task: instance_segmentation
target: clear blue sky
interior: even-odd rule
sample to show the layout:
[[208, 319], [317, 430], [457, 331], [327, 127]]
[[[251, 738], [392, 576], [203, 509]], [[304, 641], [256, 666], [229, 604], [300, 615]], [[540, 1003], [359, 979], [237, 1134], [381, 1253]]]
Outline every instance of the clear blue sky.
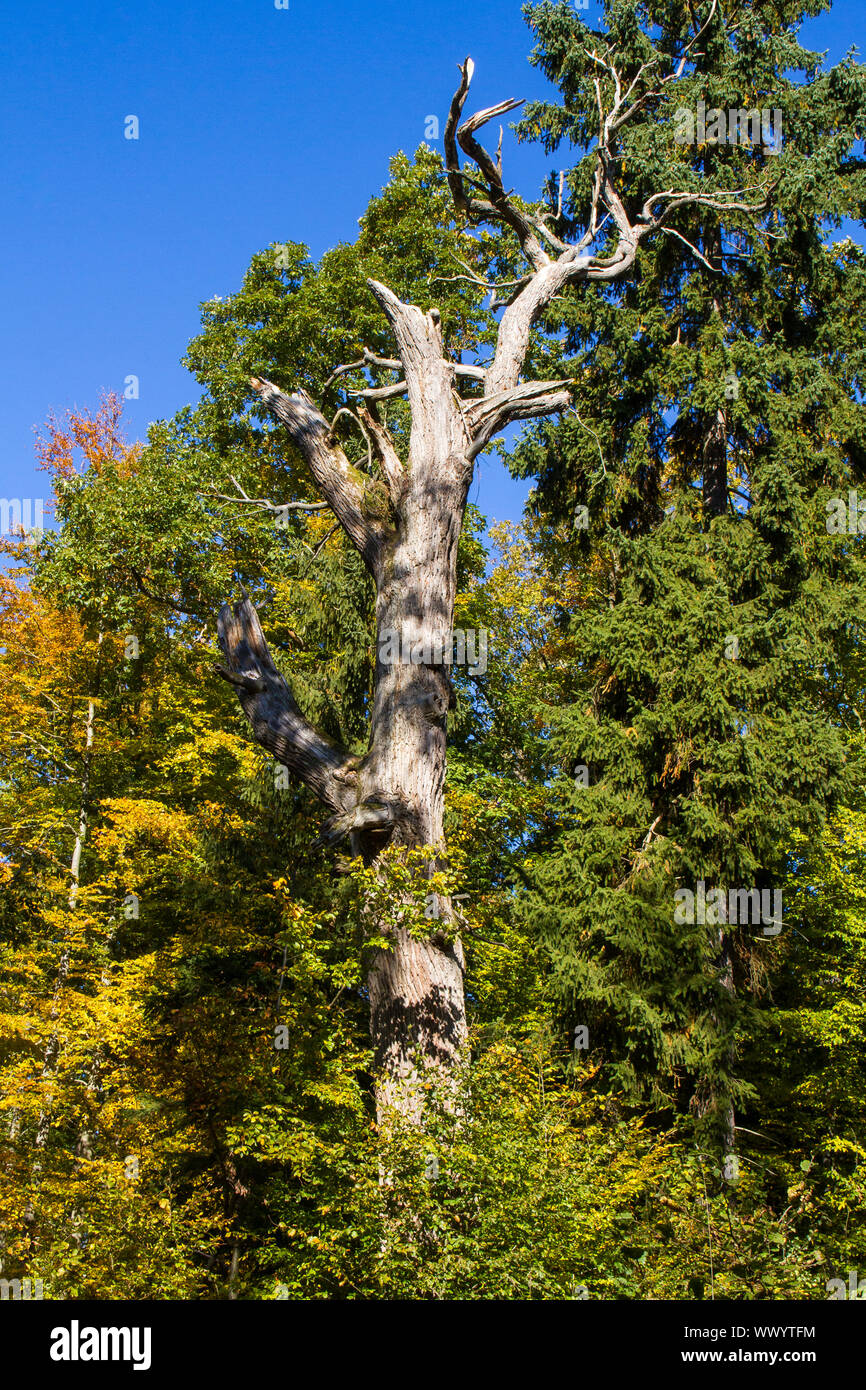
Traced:
[[[0, 396], [0, 495], [32, 497], [44, 491], [44, 480], [34, 471], [32, 430], [52, 408], [95, 407], [102, 389], [121, 390], [128, 374], [140, 379], [140, 400], [127, 403], [129, 436], [143, 438], [147, 425], [197, 398], [198, 386], [179, 364], [187, 343], [197, 330], [199, 302], [235, 291], [253, 252], [276, 240], [305, 241], [316, 256], [340, 240], [355, 239], [358, 218], [387, 177], [388, 158], [398, 149], [413, 152], [422, 141], [426, 116], [444, 118], [456, 81], [456, 64], [469, 52], [477, 64], [472, 100], [480, 107], [510, 96], [539, 96], [547, 89], [543, 78], [527, 64], [532, 39], [514, 0], [289, 0], [289, 10], [276, 10], [273, 0], [143, 0], [134, 3], [44, 0], [5, 6], [0, 117], [4, 199], [0, 285], [7, 345]], [[805, 40], [835, 61], [858, 41], [865, 11], [863, 0], [838, 0], [831, 13], [808, 23]], [[484, 461], [472, 495], [492, 519], [519, 518], [527, 485], [512, 482], [498, 462]], [[542, 153], [512, 142], [504, 150], [509, 184], [534, 195], [548, 163]], [[141, 121], [138, 141], [124, 139], [124, 118], [133, 113]]]

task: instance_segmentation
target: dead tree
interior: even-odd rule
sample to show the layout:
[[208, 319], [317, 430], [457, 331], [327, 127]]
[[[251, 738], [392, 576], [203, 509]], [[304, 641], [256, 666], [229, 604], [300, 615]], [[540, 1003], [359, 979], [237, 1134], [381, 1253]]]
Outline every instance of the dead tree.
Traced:
[[[486, 366], [456, 363], [444, 351], [439, 312], [403, 302], [381, 282], [368, 282], [397, 342], [395, 359], [370, 354], [336, 373], [364, 365], [400, 370], [401, 381], [368, 391], [358, 414], [384, 482], [381, 499], [372, 498], [371, 478], [351, 465], [325, 417], [305, 392], [290, 393], [255, 377], [251, 384], [307, 463], [320, 494], [367, 565], [376, 587], [377, 656], [368, 753], [360, 758], [326, 738], [304, 718], [271, 656], [250, 600], [221, 610], [218, 633], [227, 664], [219, 672], [234, 685], [256, 740], [309, 788], [332, 812], [323, 836], [331, 844], [347, 838], [353, 853], [372, 863], [386, 845], [443, 849], [443, 795], [450, 686], [446, 664], [382, 660], [381, 635], [388, 630], [404, 634], [424, 652], [450, 646], [456, 587], [458, 541], [475, 458], [508, 423], [565, 411], [572, 401], [570, 380], [521, 380], [533, 327], [554, 299], [571, 285], [621, 278], [634, 263], [642, 238], [666, 227], [676, 209], [698, 204], [723, 210], [757, 211], [764, 203], [738, 201], [735, 194], [659, 191], [630, 216], [616, 188], [617, 134], [685, 67], [698, 32], [667, 77], [658, 78], [656, 61], [646, 63], [626, 85], [610, 58], [594, 54], [599, 120], [593, 191], [585, 232], [577, 243], [564, 242], [552, 228], [554, 213], [519, 206], [503, 185], [501, 156], [492, 157], [475, 138], [482, 126], [523, 104], [508, 100], [460, 122], [474, 67], [467, 58], [444, 132], [446, 171], [457, 215], [470, 226], [495, 222], [510, 230], [526, 263], [526, 273], [503, 306], [493, 358]], [[380, 1119], [391, 1107], [418, 1121], [424, 1111], [418, 1079], [453, 1076], [462, 1058], [467, 1032], [464, 999], [464, 960], [460, 941], [437, 930], [422, 940], [395, 922], [376, 925], [390, 940], [390, 950], [378, 950], [369, 974], [370, 1022], [376, 1057]], [[408, 456], [402, 459], [375, 406], [377, 397], [406, 395], [411, 414]], [[475, 166], [471, 175], [461, 168], [458, 146]], [[611, 253], [593, 253], [603, 233]], [[442, 916], [454, 920], [450, 904], [443, 901]]]

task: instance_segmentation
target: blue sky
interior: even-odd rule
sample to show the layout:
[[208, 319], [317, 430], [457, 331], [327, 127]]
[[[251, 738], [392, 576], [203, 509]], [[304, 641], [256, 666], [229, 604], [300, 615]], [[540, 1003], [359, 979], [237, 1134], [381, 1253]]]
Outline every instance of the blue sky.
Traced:
[[[279, 11], [272, 0], [141, 0], [136, 4], [42, 1], [6, 7], [0, 121], [5, 206], [0, 281], [7, 345], [0, 402], [0, 495], [31, 497], [45, 491], [33, 461], [33, 427], [71, 406], [96, 407], [102, 389], [122, 391], [125, 377], [138, 376], [140, 395], [125, 410], [129, 437], [144, 437], [147, 425], [197, 398], [199, 387], [179, 363], [188, 341], [198, 330], [200, 302], [236, 290], [253, 252], [275, 241], [305, 241], [315, 255], [357, 234], [357, 219], [386, 179], [389, 157], [400, 148], [412, 153], [422, 141], [429, 114], [443, 122], [456, 81], [456, 64], [469, 52], [477, 62], [472, 101], [480, 107], [510, 96], [539, 97], [547, 83], [527, 62], [532, 39], [513, 0], [293, 0]], [[805, 41], [837, 61], [862, 32], [863, 0], [839, 0], [831, 12], [806, 25]], [[513, 482], [495, 460], [483, 460], [472, 495], [491, 519], [519, 518], [528, 484]], [[541, 151], [505, 142], [507, 182], [531, 196], [548, 166]], [[124, 139], [126, 116], [139, 117], [140, 139]]]

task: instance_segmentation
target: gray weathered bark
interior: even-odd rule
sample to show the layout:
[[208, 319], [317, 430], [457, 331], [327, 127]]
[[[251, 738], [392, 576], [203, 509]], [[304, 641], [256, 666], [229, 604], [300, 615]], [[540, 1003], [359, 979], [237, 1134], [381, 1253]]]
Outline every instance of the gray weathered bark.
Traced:
[[[395, 336], [397, 357], [384, 359], [365, 350], [361, 360], [336, 369], [332, 378], [361, 366], [401, 371], [402, 381], [365, 391], [358, 417], [384, 481], [385, 505], [373, 495], [373, 480], [348, 462], [328, 422], [305, 393], [285, 394], [277, 385], [254, 378], [251, 384], [307, 462], [317, 487], [375, 580], [377, 635], [390, 629], [435, 650], [450, 650], [459, 534], [476, 456], [510, 422], [563, 411], [572, 402], [569, 381], [521, 382], [533, 326], [558, 294], [579, 281], [614, 280], [633, 265], [640, 241], [675, 209], [696, 202], [713, 208], [755, 210], [763, 205], [733, 201], [731, 195], [661, 192], [648, 199], [638, 217], [629, 217], [614, 187], [616, 133], [685, 65], [688, 48], [676, 70], [661, 80], [648, 64], [627, 88], [612, 65], [599, 58], [599, 137], [592, 204], [585, 234], [577, 244], [565, 243], [549, 226], [552, 213], [518, 208], [504, 189], [501, 166], [475, 139], [478, 129], [521, 103], [508, 101], [459, 123], [474, 69], [470, 59], [462, 66], [444, 137], [448, 178], [458, 215], [472, 223], [497, 220], [514, 232], [529, 269], [505, 305], [492, 362], [487, 368], [452, 362], [444, 349], [438, 313], [401, 302], [383, 283], [367, 282]], [[369, 751], [360, 759], [326, 739], [306, 721], [271, 658], [255, 610], [246, 597], [235, 609], [223, 606], [218, 633], [227, 664], [219, 672], [235, 686], [257, 741], [302, 780], [332, 812], [321, 838], [329, 844], [348, 837], [353, 851], [372, 863], [385, 845], [443, 849], [443, 795], [450, 686], [447, 666], [433, 662], [385, 662], [378, 644]], [[423, 1114], [422, 1084], [431, 1075], [452, 1078], [464, 1054], [466, 1035], [462, 945], [444, 932], [421, 941], [399, 926], [396, 921], [376, 924], [392, 945], [377, 955], [369, 975], [371, 1026], [380, 1078], [377, 1092], [380, 1120], [392, 1108], [416, 1122]], [[376, 412], [375, 400], [407, 394], [412, 419], [408, 457], [404, 462]], [[611, 218], [616, 241], [611, 255], [598, 256], [591, 250]], [[461, 169], [458, 145], [481, 172], [469, 180]], [[461, 397], [458, 390], [468, 381], [483, 394]], [[442, 917], [453, 922], [450, 903], [442, 901]], [[486, 197], [474, 196], [482, 179]]]

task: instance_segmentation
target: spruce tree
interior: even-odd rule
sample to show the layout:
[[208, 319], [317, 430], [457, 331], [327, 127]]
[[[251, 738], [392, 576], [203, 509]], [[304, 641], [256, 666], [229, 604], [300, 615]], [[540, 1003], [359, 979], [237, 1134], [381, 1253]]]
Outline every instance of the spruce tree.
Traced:
[[[851, 239], [833, 240], [843, 218], [862, 219], [866, 186], [858, 146], [864, 131], [866, 80], [852, 56], [829, 71], [796, 40], [804, 5], [725, 5], [604, 4], [604, 29], [591, 31], [565, 3], [526, 7], [538, 42], [532, 59], [559, 88], [560, 100], [528, 107], [520, 132], [569, 158], [568, 142], [587, 153], [550, 188], [563, 190], [557, 227], [565, 237], [587, 216], [599, 108], [619, 90], [639, 91], [664, 54], [682, 54], [698, 21], [702, 36], [673, 81], [647, 101], [640, 120], [619, 129], [615, 159], [626, 209], [638, 217], [653, 188], [746, 187], [758, 174], [772, 189], [761, 212], [695, 206], [669, 232], [642, 241], [633, 276], [563, 297], [545, 321], [549, 370], [576, 377], [575, 410], [558, 423], [540, 425], [515, 453], [515, 470], [539, 478], [533, 504], [554, 578], [585, 574], [579, 602], [560, 611], [572, 668], [565, 702], [540, 708], [548, 770], [558, 789], [555, 826], [538, 842], [528, 909], [544, 937], [569, 1023], [586, 1023], [600, 1060], [628, 1091], [650, 1093], [659, 1107], [691, 1107], [728, 1152], [734, 1145], [736, 1111], [754, 1091], [739, 1057], [781, 950], [775, 924], [732, 921], [730, 890], [780, 890], [797, 836], [818, 837], [829, 810], [851, 784], [859, 759], [849, 751], [861, 693], [852, 656], [861, 641], [863, 541], [848, 530], [848, 499], [864, 483], [863, 318], [866, 259]], [[725, 909], [701, 911], [701, 893], [725, 889]], [[740, 139], [748, 112], [758, 112], [754, 143]], [[677, 911], [677, 889], [693, 893], [695, 912]], [[845, 531], [835, 528], [845, 498]]]

